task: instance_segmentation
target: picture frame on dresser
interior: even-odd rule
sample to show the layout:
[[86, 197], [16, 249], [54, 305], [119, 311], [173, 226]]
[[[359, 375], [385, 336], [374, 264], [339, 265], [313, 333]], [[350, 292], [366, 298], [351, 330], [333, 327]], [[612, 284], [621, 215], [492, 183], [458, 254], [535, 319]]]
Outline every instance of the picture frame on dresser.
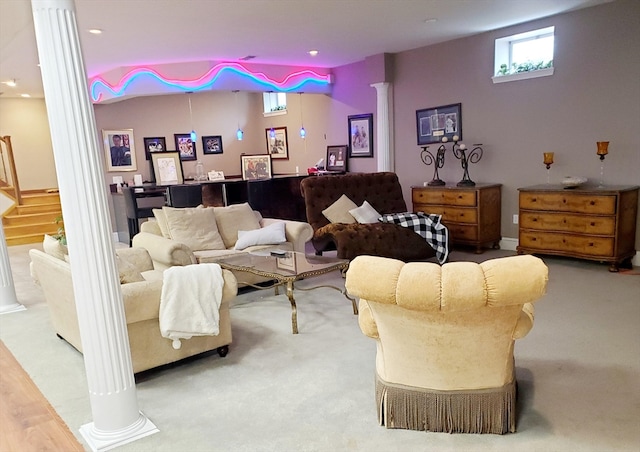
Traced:
[[184, 182], [183, 170], [179, 151], [166, 151], [164, 152], [151, 153], [151, 158], [152, 166], [155, 182], [158, 185], [172, 185], [185, 183]]
[[445, 136], [449, 141], [453, 141], [454, 136], [458, 136], [458, 141], [462, 141], [462, 126], [461, 103], [447, 105], [417, 110], [416, 117], [417, 145], [424, 145], [441, 142]]
[[347, 172], [347, 161], [348, 145], [339, 145], [337, 146], [327, 146], [327, 153], [325, 171], [343, 172]]
[[255, 180], [272, 179], [272, 156], [269, 154], [258, 154], [256, 155], [241, 155], [241, 161], [242, 179], [248, 181]]

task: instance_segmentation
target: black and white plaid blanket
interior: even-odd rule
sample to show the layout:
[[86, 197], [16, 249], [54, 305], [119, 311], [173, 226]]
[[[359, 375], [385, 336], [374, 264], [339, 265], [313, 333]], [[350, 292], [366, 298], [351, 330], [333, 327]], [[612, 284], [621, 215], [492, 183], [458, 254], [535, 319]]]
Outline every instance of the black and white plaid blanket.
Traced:
[[427, 242], [436, 252], [436, 256], [441, 265], [447, 261], [448, 255], [448, 228], [441, 223], [441, 215], [429, 214], [425, 214], [422, 212], [415, 213], [405, 212], [406, 213], [388, 214], [382, 215], [379, 219], [381, 222], [394, 223], [404, 227], [411, 228], [418, 234], [424, 238]]

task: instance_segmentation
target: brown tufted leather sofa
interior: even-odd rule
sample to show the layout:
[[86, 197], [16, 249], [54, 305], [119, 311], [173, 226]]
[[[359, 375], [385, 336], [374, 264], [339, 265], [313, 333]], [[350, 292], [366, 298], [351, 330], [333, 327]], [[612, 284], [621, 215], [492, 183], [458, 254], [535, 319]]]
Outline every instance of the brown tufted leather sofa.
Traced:
[[366, 200], [381, 214], [399, 213], [407, 211], [398, 177], [391, 172], [359, 173], [330, 176], [314, 176], [306, 178], [301, 182], [301, 189], [305, 203], [307, 220], [314, 230], [314, 234], [311, 240], [317, 254], [335, 249], [339, 258], [352, 259], [360, 255], [371, 255], [398, 259], [406, 262], [427, 259], [435, 256], [435, 252], [424, 239], [412, 230], [391, 223], [355, 224], [330, 223], [322, 212], [344, 194], [359, 206]]

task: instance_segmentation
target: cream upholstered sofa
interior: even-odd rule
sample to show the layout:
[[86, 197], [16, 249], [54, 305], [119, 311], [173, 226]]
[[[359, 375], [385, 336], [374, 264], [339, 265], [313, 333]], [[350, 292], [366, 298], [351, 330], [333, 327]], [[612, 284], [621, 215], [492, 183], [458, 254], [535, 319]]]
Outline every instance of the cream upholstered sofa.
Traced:
[[[219, 314], [219, 334], [215, 336], [199, 336], [183, 341], [180, 349], [174, 349], [171, 340], [162, 337], [159, 324], [159, 311], [162, 286], [162, 271], [154, 270], [150, 257], [144, 249], [136, 248], [117, 249], [122, 293], [133, 368], [136, 373], [212, 350], [217, 350], [220, 356], [225, 356], [232, 339], [229, 311], [229, 302], [237, 294], [237, 286], [235, 278], [229, 271], [223, 271], [224, 284]], [[74, 296], [70, 264], [64, 258], [63, 253], [51, 252], [51, 248], [45, 244], [44, 248], [48, 253], [34, 249], [30, 250], [32, 276], [42, 289], [47, 303], [52, 323], [57, 334], [82, 353], [82, 346]]]
[[548, 275], [547, 266], [537, 257], [524, 255], [490, 260], [480, 264], [469, 262], [453, 262], [441, 266], [431, 263], [407, 263], [387, 258], [360, 256], [352, 261], [346, 276], [346, 288], [351, 295], [360, 297], [359, 324], [364, 334], [376, 340], [376, 399], [379, 423], [389, 428], [468, 433], [499, 433], [514, 432], [516, 427], [514, 353], [514, 341], [527, 335], [533, 324], [533, 302], [545, 294]]
[[[308, 223], [296, 221], [262, 218], [259, 212], [252, 210], [248, 203], [223, 207], [171, 208], [153, 209], [155, 219], [142, 223], [141, 232], [134, 236], [132, 246], [146, 249], [150, 254], [155, 269], [165, 269], [172, 266], [180, 266], [203, 262], [215, 262], [220, 258], [243, 252], [265, 251], [274, 248], [292, 251], [305, 252], [305, 243], [311, 239], [314, 232]], [[253, 284], [266, 280], [263, 278], [247, 274], [237, 274], [238, 285]]]

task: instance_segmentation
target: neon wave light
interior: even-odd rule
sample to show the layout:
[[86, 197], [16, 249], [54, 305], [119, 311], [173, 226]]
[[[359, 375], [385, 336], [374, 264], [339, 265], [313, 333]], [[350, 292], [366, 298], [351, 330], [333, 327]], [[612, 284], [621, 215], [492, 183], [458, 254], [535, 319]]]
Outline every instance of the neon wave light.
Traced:
[[216, 65], [199, 78], [193, 80], [173, 79], [165, 77], [156, 70], [146, 67], [135, 68], [124, 75], [118, 83], [113, 85], [106, 81], [102, 77], [98, 77], [91, 82], [90, 88], [91, 96], [94, 102], [100, 102], [104, 96], [101, 90], [111, 94], [115, 97], [123, 96], [129, 85], [139, 78], [147, 76], [155, 79], [166, 86], [175, 89], [185, 91], [199, 91], [210, 87], [226, 72], [231, 72], [273, 90], [289, 92], [297, 90], [303, 85], [309, 83], [327, 85], [331, 83], [331, 74], [322, 75], [310, 70], [303, 70], [294, 72], [286, 76], [282, 81], [278, 81], [261, 72], [253, 72], [238, 63], [222, 63]]

